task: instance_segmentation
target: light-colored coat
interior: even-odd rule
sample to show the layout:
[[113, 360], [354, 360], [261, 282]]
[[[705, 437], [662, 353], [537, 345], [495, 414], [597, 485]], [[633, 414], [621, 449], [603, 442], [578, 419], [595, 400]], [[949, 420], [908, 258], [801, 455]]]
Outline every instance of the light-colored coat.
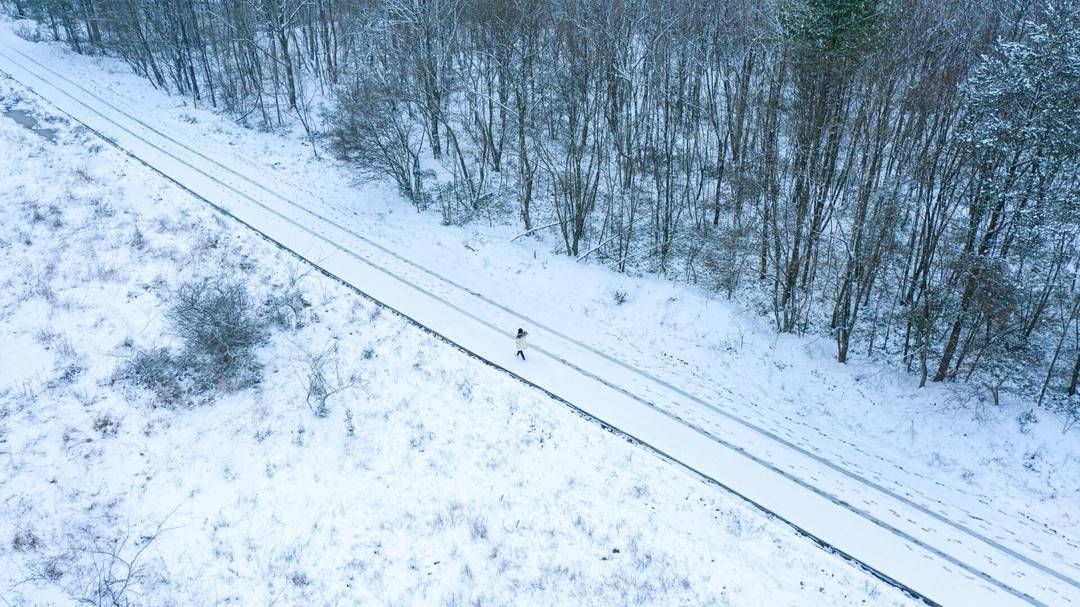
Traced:
[[526, 350], [526, 339], [527, 333], [522, 335], [515, 338], [515, 342], [517, 350], [523, 352]]

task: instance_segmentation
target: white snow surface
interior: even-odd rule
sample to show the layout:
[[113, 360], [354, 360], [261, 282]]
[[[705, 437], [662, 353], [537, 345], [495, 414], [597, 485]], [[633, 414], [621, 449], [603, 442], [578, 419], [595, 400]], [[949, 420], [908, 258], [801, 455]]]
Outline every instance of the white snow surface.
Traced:
[[[300, 263], [79, 128], [58, 120], [12, 81], [0, 78], [0, 105], [25, 108], [60, 132], [54, 144], [0, 116], [0, 336], [0, 580], [4, 605], [65, 605], [91, 595], [115, 545], [126, 561], [142, 550], [127, 598], [144, 605], [514, 604], [907, 605], [910, 599], [726, 492], [575, 414], [564, 405], [451, 347], [326, 277], [310, 273], [300, 281], [312, 305], [305, 328], [278, 332], [260, 352], [266, 382], [193, 409], [156, 409], [153, 395], [114, 380], [115, 369], [136, 350], [174, 344], [163, 315], [176, 284], [224, 272], [242, 276], [256, 295], [272, 293], [305, 269]], [[338, 343], [343, 374], [358, 377], [357, 387], [332, 398], [330, 416], [316, 419], [304, 401], [302, 352], [317, 350]]]
[[[1014, 550], [1075, 578], [1078, 569], [1076, 513], [1080, 500], [1080, 451], [1074, 434], [1061, 434], [1059, 424], [1046, 416], [1026, 434], [1014, 422], [1018, 406], [994, 410], [966, 407], [946, 385], [917, 391], [910, 377], [868, 360], [836, 365], [829, 341], [776, 335], [753, 315], [692, 288], [645, 277], [624, 277], [551, 254], [558, 244], [537, 238], [508, 242], [517, 232], [509, 225], [442, 227], [435, 216], [419, 214], [379, 184], [354, 185], [347, 167], [311, 159], [310, 149], [295, 135], [252, 133], [217, 115], [151, 89], [115, 60], [71, 56], [56, 46], [27, 44], [5, 31], [0, 48], [15, 48], [161, 131], [308, 205], [343, 225], [527, 317], [537, 319], [599, 352], [570, 352], [614, 368], [603, 356], [613, 356], [692, 394], [951, 519], [957, 519]], [[675, 414], [710, 430], [737, 431], [711, 411], [689, 406]], [[526, 373], [561, 372], [534, 356]], [[510, 319], [502, 310], [476, 305], [485, 318]], [[529, 328], [532, 342], [544, 350], [545, 332]], [[828, 491], [846, 496], [850, 483], [841, 478]], [[630, 294], [627, 304], [616, 306], [611, 295], [617, 289]], [[552, 347], [561, 337], [547, 334], [556, 359], [566, 354]], [[459, 301], [467, 312], [477, 303], [467, 297]], [[1075, 598], [1075, 588], [1065, 584], [1063, 598]], [[566, 351], [581, 350], [577, 345], [562, 343]], [[643, 381], [634, 389], [640, 393], [650, 388]], [[514, 354], [507, 338], [506, 359]], [[767, 452], [770, 445], [754, 443]]]

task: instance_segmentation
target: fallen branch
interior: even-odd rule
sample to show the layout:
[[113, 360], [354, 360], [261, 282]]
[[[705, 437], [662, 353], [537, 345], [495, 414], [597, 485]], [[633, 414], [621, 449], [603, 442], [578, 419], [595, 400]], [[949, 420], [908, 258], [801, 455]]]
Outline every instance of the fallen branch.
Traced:
[[516, 236], [508, 242], [513, 242], [523, 237], [538, 231], [544, 229], [560, 225], [561, 221], [557, 221], [552, 223], [541, 226], [531, 229]]

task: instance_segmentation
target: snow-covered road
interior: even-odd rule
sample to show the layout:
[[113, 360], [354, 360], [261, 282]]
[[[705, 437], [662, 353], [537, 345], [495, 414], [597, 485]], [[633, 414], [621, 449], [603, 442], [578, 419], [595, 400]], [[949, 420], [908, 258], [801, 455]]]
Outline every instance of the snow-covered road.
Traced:
[[[13, 38], [0, 44], [0, 69], [72, 117], [196, 195], [369, 295], [473, 354], [500, 367], [766, 509], [815, 539], [933, 602], [949, 605], [1080, 605], [1080, 561], [1072, 542], [985, 510], [955, 505], [923, 490], [911, 491], [889, 479], [863, 473], [847, 462], [824, 456], [788, 437], [781, 426], [747, 416], [663, 379], [653, 370], [571, 337], [578, 328], [564, 315], [519, 314], [493, 294], [411, 261], [408, 252], [381, 243], [377, 234], [361, 234], [308, 193], [258, 173], [231, 152], [186, 142], [183, 137], [168, 135], [24, 53]], [[511, 332], [518, 326], [528, 326], [534, 353], [526, 364], [513, 359]]]

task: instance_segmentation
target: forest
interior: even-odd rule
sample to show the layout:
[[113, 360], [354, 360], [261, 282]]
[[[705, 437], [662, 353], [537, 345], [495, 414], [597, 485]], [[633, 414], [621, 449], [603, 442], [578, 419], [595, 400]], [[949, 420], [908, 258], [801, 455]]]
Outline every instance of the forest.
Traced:
[[920, 382], [963, 381], [993, 405], [1007, 394], [1062, 416], [1067, 428], [1080, 419], [1080, 2], [1041, 0], [338, 0], [0, 0], [10, 14], [38, 22], [40, 31], [80, 53], [116, 55], [156, 86], [263, 130], [297, 128], [319, 148], [354, 166], [366, 178], [391, 179], [410, 204], [439, 213], [444, 223], [512, 222], [524, 233], [550, 234], [563, 254], [621, 272], [647, 273], [698, 284], [722, 297], [739, 299], [770, 320], [777, 331], [828, 335], [840, 363], [863, 355], [906, 368]]

